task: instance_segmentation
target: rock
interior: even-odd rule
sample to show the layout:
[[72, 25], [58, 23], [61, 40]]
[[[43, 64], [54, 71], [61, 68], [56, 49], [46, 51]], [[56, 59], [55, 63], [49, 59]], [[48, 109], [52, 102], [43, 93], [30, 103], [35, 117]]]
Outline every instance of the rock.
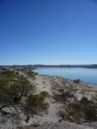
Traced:
[[25, 113], [20, 113], [20, 119], [25, 120], [26, 122], [27, 118], [27, 115], [23, 114]]
[[38, 124], [43, 123], [43, 121], [42, 117], [35, 115], [33, 116], [35, 117], [30, 117], [29, 119], [29, 123], [27, 124], [31, 125], [35, 124], [33, 125], [40, 125]]
[[86, 122], [88, 123], [84, 123], [81, 125], [92, 127], [93, 129], [97, 129], [97, 122]]
[[[4, 117], [6, 118], [2, 118], [2, 120], [0, 122], [0, 129], [16, 129], [17, 127], [17, 125], [14, 118]], [[0, 115], [0, 117], [1, 117], [1, 116]]]
[[5, 112], [8, 114], [16, 115], [17, 114], [15, 108], [13, 107], [6, 107], [1, 110]]
[[78, 80], [74, 80], [75, 83], [80, 83], [80, 79], [76, 79]]

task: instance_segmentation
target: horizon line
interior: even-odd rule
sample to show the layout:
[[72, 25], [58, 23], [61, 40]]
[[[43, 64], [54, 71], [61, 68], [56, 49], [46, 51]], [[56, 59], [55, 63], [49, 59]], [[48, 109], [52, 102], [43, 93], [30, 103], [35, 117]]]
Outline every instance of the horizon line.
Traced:
[[96, 63], [93, 63], [89, 64], [0, 64], [0, 66], [24, 66], [22, 65], [26, 66], [29, 65], [29, 66], [33, 65], [31, 66], [38, 65], [44, 65], [53, 66], [53, 65], [57, 66], [70, 65], [97, 65], [97, 63], [95, 64]]

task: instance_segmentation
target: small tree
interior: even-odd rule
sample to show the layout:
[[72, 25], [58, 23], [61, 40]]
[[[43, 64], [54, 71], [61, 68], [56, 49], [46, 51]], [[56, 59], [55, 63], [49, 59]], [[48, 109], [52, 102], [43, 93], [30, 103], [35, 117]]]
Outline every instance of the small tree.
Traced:
[[15, 76], [15, 78], [11, 80], [3, 78], [0, 79], [0, 104], [4, 105], [0, 108], [2, 108], [4, 106], [11, 105], [17, 102], [21, 99], [22, 96], [26, 96], [30, 90], [34, 90], [34, 85], [33, 85], [24, 77], [23, 76], [16, 78]]

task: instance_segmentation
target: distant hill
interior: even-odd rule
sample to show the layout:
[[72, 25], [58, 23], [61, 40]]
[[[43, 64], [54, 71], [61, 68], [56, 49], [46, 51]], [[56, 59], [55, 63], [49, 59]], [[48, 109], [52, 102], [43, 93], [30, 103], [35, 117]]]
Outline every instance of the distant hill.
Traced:
[[38, 64], [34, 65], [2, 65], [1, 64], [0, 69], [5, 68], [12, 68], [25, 69], [30, 69], [43, 68], [97, 68], [97, 64], [93, 64], [83, 65], [47, 65]]
[[38, 68], [45, 68], [50, 67], [63, 68], [97, 68], [97, 64], [91, 64], [89, 65], [32, 65], [33, 67]]

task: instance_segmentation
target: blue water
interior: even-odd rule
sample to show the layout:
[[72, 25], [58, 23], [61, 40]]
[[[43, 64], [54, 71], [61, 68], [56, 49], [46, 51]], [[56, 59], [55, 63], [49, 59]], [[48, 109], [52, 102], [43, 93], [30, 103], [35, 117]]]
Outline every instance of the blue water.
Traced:
[[39, 73], [40, 74], [48, 75], [53, 76], [57, 76], [62, 77], [73, 80], [75, 79], [79, 79], [87, 83], [97, 84], [97, 69], [93, 69], [81, 68], [37, 68], [39, 69], [35, 69], [34, 71]]

